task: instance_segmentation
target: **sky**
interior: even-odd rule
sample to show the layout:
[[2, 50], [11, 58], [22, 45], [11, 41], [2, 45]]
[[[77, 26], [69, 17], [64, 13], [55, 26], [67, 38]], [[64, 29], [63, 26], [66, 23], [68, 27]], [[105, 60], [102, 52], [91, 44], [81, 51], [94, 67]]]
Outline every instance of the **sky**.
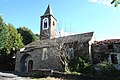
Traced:
[[96, 40], [115, 39], [120, 39], [120, 6], [116, 7], [115, 8], [113, 3], [111, 6], [110, 2], [113, 0], [74, 0], [0, 0], [0, 16], [1, 14], [3, 18], [6, 23], [10, 23], [16, 27], [14, 28], [17, 28], [21, 26], [25, 26], [32, 30], [35, 33], [39, 33], [40, 31], [40, 16], [42, 16], [46, 10], [46, 9], [49, 3], [51, 5], [52, 11], [54, 15], [57, 20], [57, 31], [61, 31], [64, 35], [73, 34], [78, 34], [83, 33], [90, 32], [94, 31], [95, 38]]

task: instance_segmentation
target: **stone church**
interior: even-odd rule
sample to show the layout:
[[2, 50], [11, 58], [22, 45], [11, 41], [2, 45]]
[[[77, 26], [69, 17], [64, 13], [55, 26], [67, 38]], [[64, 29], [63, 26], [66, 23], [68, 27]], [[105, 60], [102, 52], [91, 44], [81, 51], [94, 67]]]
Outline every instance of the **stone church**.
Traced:
[[79, 57], [79, 56], [89, 58], [91, 61], [91, 46], [94, 40], [93, 34], [95, 33], [91, 32], [84, 33], [73, 35], [62, 37], [56, 38], [56, 21], [57, 21], [55, 17], [52, 12], [51, 8], [48, 4], [48, 6], [45, 12], [41, 17], [40, 32], [40, 40], [35, 42], [33, 42], [27, 45], [23, 48], [18, 51], [16, 55], [16, 58], [15, 71], [24, 72], [29, 72], [31, 70], [48, 69], [52, 70], [63, 71], [63, 67], [64, 59], [63, 57], [67, 56], [68, 58], [74, 62], [74, 58]]

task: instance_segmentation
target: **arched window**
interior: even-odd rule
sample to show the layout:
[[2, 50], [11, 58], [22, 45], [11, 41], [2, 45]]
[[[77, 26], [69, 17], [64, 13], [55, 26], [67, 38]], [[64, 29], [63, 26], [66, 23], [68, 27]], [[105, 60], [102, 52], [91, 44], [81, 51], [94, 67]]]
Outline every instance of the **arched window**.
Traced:
[[42, 23], [42, 27], [43, 31], [44, 29], [48, 29], [49, 27], [49, 22], [48, 18], [44, 18]]
[[69, 60], [70, 59], [74, 59], [74, 49], [72, 45], [69, 45], [69, 48], [67, 49], [68, 55]]
[[47, 50], [47, 48], [43, 48], [42, 59], [43, 60], [44, 60], [48, 59]]
[[45, 19], [44, 22], [44, 28], [47, 28], [47, 19]]
[[28, 62], [28, 70], [29, 72], [32, 68], [33, 70], [33, 62], [34, 61], [30, 60]]

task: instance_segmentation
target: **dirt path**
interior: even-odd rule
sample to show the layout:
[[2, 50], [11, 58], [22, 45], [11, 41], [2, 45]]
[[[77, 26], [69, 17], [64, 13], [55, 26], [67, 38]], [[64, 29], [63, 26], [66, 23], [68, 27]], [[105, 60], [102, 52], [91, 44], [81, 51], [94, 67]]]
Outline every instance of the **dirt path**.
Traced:
[[11, 73], [6, 73], [0, 72], [0, 80], [31, 80], [31, 79], [27, 77], [28, 78], [24, 77], [20, 77]]

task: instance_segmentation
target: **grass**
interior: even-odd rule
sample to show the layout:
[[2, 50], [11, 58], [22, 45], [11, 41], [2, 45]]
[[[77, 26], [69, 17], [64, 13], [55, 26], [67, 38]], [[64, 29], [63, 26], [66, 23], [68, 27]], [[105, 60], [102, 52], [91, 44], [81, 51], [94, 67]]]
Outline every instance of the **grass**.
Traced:
[[64, 74], [72, 74], [81, 75], [81, 73], [75, 72], [64, 72]]

